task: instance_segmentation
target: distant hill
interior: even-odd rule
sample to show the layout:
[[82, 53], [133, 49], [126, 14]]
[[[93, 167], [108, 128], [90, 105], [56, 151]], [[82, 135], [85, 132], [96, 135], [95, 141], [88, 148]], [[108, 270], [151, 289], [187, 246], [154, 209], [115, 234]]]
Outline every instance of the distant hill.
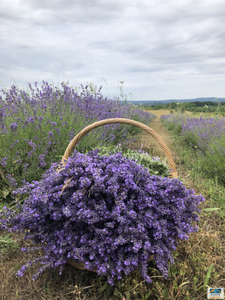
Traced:
[[[161, 100], [142, 100], [126, 101], [129, 103], [136, 105], [163, 105], [168, 103], [177, 102], [184, 103], [189, 102], [193, 102], [197, 101], [201, 102], [208, 101], [217, 102], [221, 102], [225, 101], [225, 98], [207, 97], [206, 98], [202, 98], [186, 99], [179, 99]], [[217, 99], [219, 100], [214, 100]]]

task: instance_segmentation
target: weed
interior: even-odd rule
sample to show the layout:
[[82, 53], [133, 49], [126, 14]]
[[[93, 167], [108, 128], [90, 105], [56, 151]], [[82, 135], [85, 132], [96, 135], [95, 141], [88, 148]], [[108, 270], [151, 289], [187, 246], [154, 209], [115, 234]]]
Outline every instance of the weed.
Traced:
[[11, 238], [10, 239], [11, 234], [8, 234], [0, 238], [0, 252], [3, 254], [11, 255], [15, 254], [19, 247], [18, 243]]

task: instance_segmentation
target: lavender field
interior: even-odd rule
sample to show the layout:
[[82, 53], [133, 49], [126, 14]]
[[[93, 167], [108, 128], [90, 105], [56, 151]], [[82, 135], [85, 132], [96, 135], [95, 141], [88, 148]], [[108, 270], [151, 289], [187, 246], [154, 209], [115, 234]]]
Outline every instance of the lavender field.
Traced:
[[[0, 99], [0, 131], [1, 135], [0, 144], [0, 162], [1, 170], [4, 174], [10, 186], [14, 187], [18, 187], [27, 181], [38, 180], [43, 172], [50, 167], [51, 163], [59, 161], [68, 145], [75, 135], [88, 125], [100, 120], [111, 118], [129, 118], [147, 124], [156, 116], [138, 109], [134, 109], [131, 105], [125, 105], [119, 100], [113, 100], [103, 96], [100, 92], [101, 88], [95, 93], [91, 92], [88, 86], [82, 88], [80, 93], [74, 88], [62, 83], [60, 89], [44, 81], [40, 88], [35, 82], [34, 87], [29, 83], [29, 89], [27, 92], [20, 90], [14, 85], [8, 90], [2, 89]], [[87, 151], [94, 147], [106, 145], [109, 147], [122, 142], [123, 144], [133, 140], [133, 136], [141, 131], [135, 127], [127, 125], [115, 124], [102, 127], [91, 132], [79, 143], [76, 149], [82, 151]]]
[[194, 150], [199, 166], [206, 176], [213, 178], [217, 178], [221, 183], [225, 184], [225, 139], [225, 118], [216, 116], [214, 117], [204, 117], [200, 116], [199, 118], [194, 117], [190, 117], [190, 115], [182, 114], [171, 114], [169, 115], [162, 115], [161, 118], [165, 127], [176, 132], [178, 134], [183, 137], [184, 140], [189, 147]]

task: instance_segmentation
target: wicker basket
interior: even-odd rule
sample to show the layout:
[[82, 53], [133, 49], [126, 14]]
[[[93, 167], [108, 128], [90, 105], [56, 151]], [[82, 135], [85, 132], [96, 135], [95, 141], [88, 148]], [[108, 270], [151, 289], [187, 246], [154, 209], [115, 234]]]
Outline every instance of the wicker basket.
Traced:
[[[161, 147], [168, 161], [169, 166], [170, 170], [170, 177], [177, 178], [177, 173], [174, 162], [173, 158], [170, 151], [161, 137], [152, 129], [148, 126], [144, 124], [130, 119], [120, 118], [110, 118], [112, 119], [107, 119], [96, 122], [86, 127], [75, 136], [74, 138], [69, 144], [65, 152], [61, 161], [64, 165], [65, 165], [74, 148], [78, 143], [81, 139], [84, 136], [89, 133], [92, 129], [105, 125], [116, 123], [120, 123], [132, 125], [136, 126], [150, 134], [156, 141]], [[97, 268], [94, 268], [94, 270], [91, 270], [84, 268], [84, 263], [73, 261], [75, 260], [68, 260], [67, 263], [79, 269], [84, 270], [95, 272], [97, 271]], [[152, 260], [154, 256], [153, 254], [149, 259], [148, 262]], [[60, 168], [58, 168], [59, 173], [60, 172]]]

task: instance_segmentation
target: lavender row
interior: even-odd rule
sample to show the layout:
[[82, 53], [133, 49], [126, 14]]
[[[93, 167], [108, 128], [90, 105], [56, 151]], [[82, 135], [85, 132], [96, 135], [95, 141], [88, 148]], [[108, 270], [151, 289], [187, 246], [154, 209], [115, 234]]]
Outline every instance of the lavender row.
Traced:
[[170, 114], [172, 115], [165, 115], [161, 116], [161, 118], [168, 129], [172, 129], [181, 134], [190, 147], [192, 147], [196, 152], [199, 158], [199, 162], [203, 171], [211, 177], [218, 177], [220, 182], [225, 183], [225, 174], [224, 176], [225, 164], [225, 118], [214, 117], [206, 118], [201, 117], [199, 118], [191, 118], [186, 115]]
[[[0, 145], [0, 165], [11, 186], [20, 186], [27, 181], [37, 180], [45, 170], [49, 168], [52, 162], [59, 161], [69, 143], [77, 133], [90, 124], [96, 121], [104, 119], [121, 117], [132, 119], [148, 124], [155, 116], [151, 114], [138, 109], [134, 109], [131, 105], [124, 105], [118, 100], [109, 99], [101, 94], [101, 87], [96, 94], [91, 94], [87, 86], [82, 88], [82, 93], [78, 94], [74, 88], [62, 83], [60, 89], [51, 85], [44, 81], [40, 89], [36, 81], [34, 89], [29, 82], [29, 93], [19, 89], [14, 85], [8, 90], [2, 90], [2, 96], [0, 96], [0, 130], [1, 134]], [[137, 134], [137, 129], [128, 125], [114, 124], [99, 128], [89, 133], [87, 137], [83, 138], [77, 147], [78, 150], [89, 150], [93, 147], [105, 145], [115, 145], [122, 141], [125, 142], [132, 139], [132, 135]]]

